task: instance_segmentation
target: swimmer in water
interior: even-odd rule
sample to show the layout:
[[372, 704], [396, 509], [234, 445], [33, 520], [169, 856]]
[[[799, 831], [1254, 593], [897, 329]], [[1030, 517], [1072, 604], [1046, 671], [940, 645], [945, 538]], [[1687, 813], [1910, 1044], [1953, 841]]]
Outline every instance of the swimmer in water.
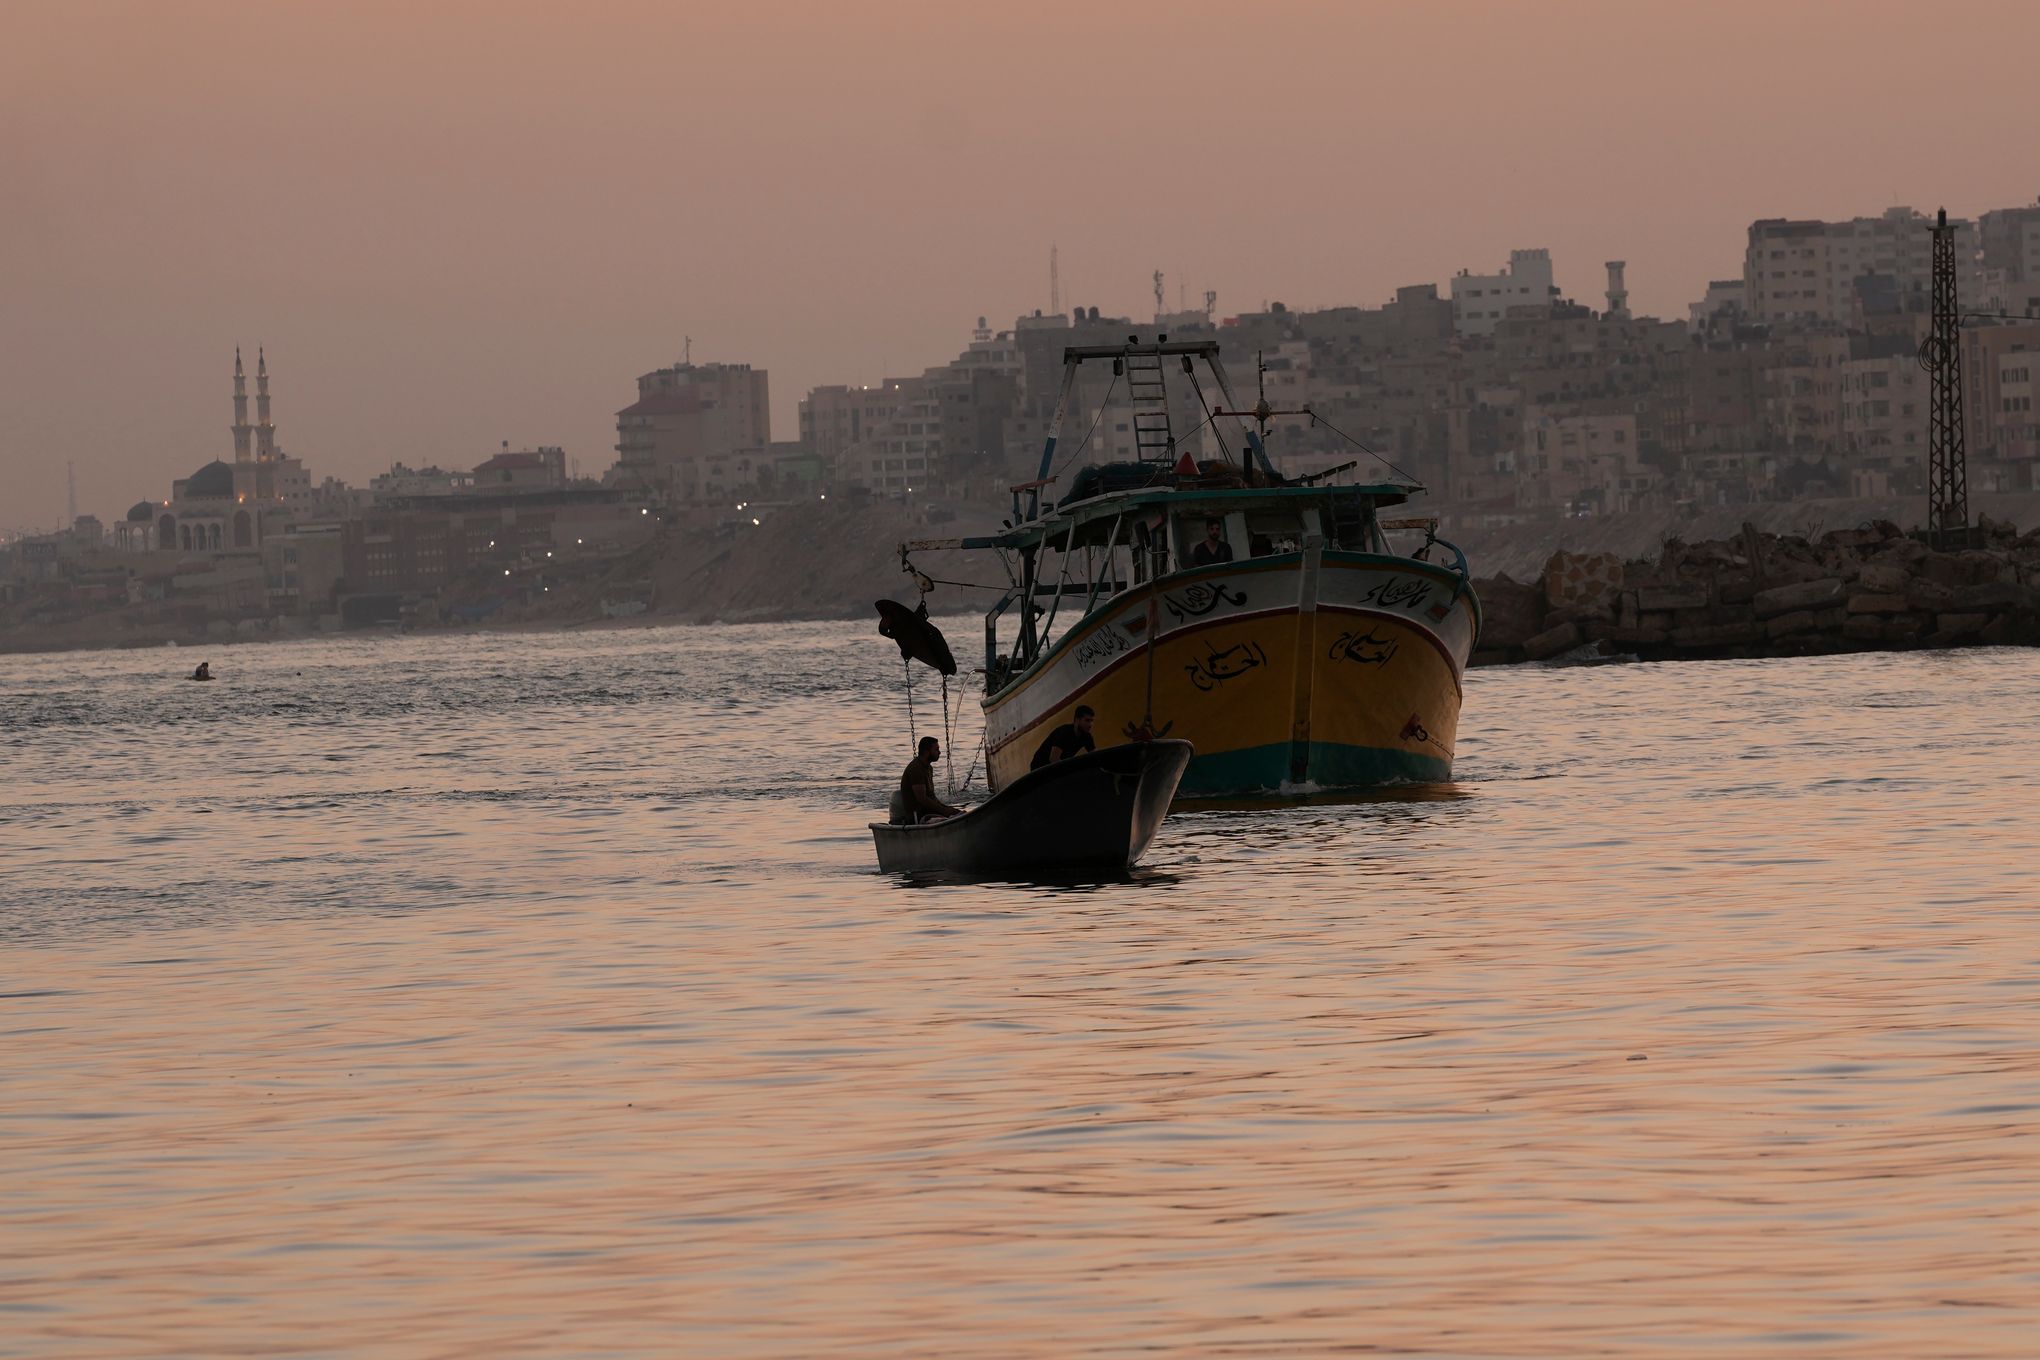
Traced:
[[195, 681], [209, 681], [213, 679], [209, 669], [209, 663], [200, 663], [189, 678]]

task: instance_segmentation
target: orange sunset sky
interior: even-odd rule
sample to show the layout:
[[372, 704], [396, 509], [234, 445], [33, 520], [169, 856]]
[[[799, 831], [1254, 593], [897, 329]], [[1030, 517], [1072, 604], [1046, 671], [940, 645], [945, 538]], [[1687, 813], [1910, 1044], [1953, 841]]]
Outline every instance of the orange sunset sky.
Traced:
[[1219, 311], [1384, 302], [1397, 285], [1495, 269], [1513, 247], [1549, 246], [1564, 289], [1599, 306], [1603, 259], [1624, 257], [1636, 309], [1679, 318], [1709, 278], [1739, 274], [1745, 228], [1754, 217], [1868, 215], [1898, 202], [1968, 215], [2040, 195], [2040, 2], [1984, 0], [1949, 7], [1915, 2], [1086, 4], [475, 2], [198, 3], [194, 0], [0, 0], [0, 272], [0, 527], [55, 524], [63, 514], [65, 459], [76, 459], [80, 509], [112, 516], [227, 450], [232, 347], [268, 346], [281, 444], [321, 474], [361, 481], [397, 460], [471, 466], [498, 444], [562, 443], [586, 474], [602, 471], [636, 375], [682, 355], [768, 367], [776, 437], [793, 438], [795, 402], [809, 386], [918, 371], [953, 356], [980, 313], [999, 325], [1048, 302], [1047, 250], [1059, 244], [1064, 300], [1145, 318], [1155, 268], [1192, 297], [1217, 289]]

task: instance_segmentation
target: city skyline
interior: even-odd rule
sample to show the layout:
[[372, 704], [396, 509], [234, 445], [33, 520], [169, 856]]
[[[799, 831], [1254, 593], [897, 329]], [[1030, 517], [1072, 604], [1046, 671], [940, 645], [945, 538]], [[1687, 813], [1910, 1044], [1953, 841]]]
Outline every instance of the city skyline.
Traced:
[[[0, 151], [30, 210], [0, 228], [8, 257], [29, 262], [7, 325], [0, 458], [7, 526], [57, 521], [74, 459], [80, 509], [107, 514], [231, 447], [219, 405], [234, 341], [266, 343], [296, 452], [320, 474], [359, 481], [393, 463], [485, 457], [501, 443], [563, 445], [587, 474], [604, 469], [635, 376], [678, 360], [749, 362], [772, 372], [774, 434], [791, 438], [794, 406], [809, 387], [912, 373], [953, 356], [978, 314], [998, 325], [1048, 303], [1048, 245], [1059, 246], [1063, 303], [1145, 318], [1159, 267], [1170, 304], [1216, 289], [1219, 312], [1385, 303], [1398, 286], [1498, 268], [1517, 247], [1549, 248], [1564, 292], [1598, 306], [1602, 260], [1626, 258], [1633, 311], [1678, 319], [1711, 279], [1735, 275], [1751, 219], [1870, 215], [1896, 203], [1963, 216], [2033, 200], [2029, 157], [1990, 135], [1944, 143], [1946, 129], [2032, 126], [2019, 42], [1976, 44], [1964, 32], [2040, 33], [2027, 7], [1981, 5], [1954, 30], [1899, 5], [1786, 12], [1730, 4], [1701, 15], [1577, 5], [1504, 13], [1470, 5], [1412, 16], [1377, 7], [1288, 6], [1243, 30], [1212, 6], [1171, 27], [1061, 10], [969, 19], [904, 5], [958, 60], [866, 33], [879, 19], [783, 7], [703, 19], [630, 3], [599, 6], [580, 24], [529, 5], [496, 10], [485, 33], [458, 7], [427, 8], [393, 45], [397, 9], [362, 5], [342, 14], [272, 14], [237, 5], [27, 7], [0, 103], [26, 135]], [[1214, 30], [1245, 69], [1288, 69], [1241, 115]], [[1430, 55], [1482, 96], [1440, 99], [1432, 64], [1360, 56], [1385, 50]], [[1919, 112], [1932, 72], [1960, 63], [1966, 79], [1934, 94], [1941, 122]], [[1178, 100], [1142, 91], [1151, 71], [1184, 71]], [[1733, 41], [1760, 14], [1774, 45]], [[1833, 60], [1802, 68], [1816, 30]]]

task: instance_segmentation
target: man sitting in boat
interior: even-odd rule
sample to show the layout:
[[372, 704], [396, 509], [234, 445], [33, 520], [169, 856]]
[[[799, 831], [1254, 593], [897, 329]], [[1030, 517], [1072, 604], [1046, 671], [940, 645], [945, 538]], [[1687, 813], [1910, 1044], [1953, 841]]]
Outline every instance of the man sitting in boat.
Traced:
[[1075, 711], [1072, 722], [1058, 726], [1044, 740], [1033, 755], [1030, 769], [1039, 769], [1053, 762], [1069, 758], [1080, 751], [1087, 752], [1096, 750], [1092, 733], [1095, 717], [1094, 710], [1087, 705], [1079, 705]]
[[941, 753], [939, 741], [933, 736], [921, 737], [916, 758], [906, 766], [891, 802], [890, 821], [895, 824], [912, 824], [960, 815], [964, 811], [941, 802], [934, 794], [933, 765]]
[[1223, 539], [1223, 524], [1221, 519], [1214, 517], [1206, 520], [1206, 537], [1193, 548], [1191, 555], [1192, 566], [1210, 565], [1234, 561], [1232, 547]]

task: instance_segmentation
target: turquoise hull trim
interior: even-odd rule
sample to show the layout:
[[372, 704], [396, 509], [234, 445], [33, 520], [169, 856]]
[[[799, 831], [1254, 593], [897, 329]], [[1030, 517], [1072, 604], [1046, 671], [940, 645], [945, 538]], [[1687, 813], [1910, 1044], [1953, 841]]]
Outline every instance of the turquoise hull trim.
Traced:
[[[1449, 783], [1452, 765], [1444, 758], [1411, 752], [1313, 741], [1309, 746], [1307, 785], [1322, 789], [1360, 788], [1402, 783]], [[1177, 799], [1230, 798], [1280, 792], [1290, 781], [1290, 743], [1280, 743], [1194, 757], [1178, 788]]]

